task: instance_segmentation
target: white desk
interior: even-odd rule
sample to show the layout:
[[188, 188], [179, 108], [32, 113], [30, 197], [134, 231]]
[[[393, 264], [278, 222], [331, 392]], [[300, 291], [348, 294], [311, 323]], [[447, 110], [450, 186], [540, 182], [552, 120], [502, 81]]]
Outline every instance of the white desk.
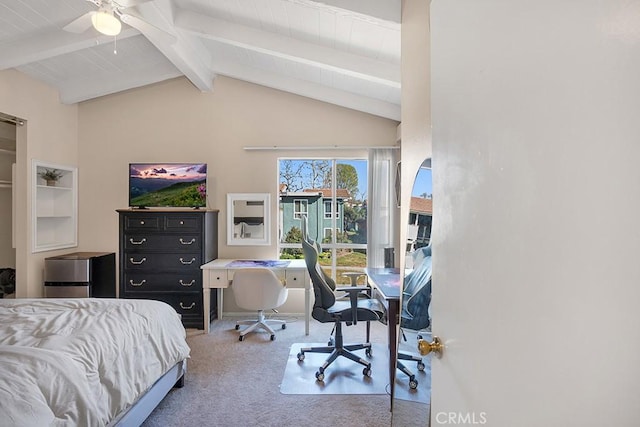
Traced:
[[[222, 318], [223, 308], [223, 290], [231, 285], [233, 277], [234, 271], [239, 268], [247, 268], [247, 266], [236, 266], [230, 265], [237, 260], [229, 259], [217, 259], [201, 266], [203, 273], [203, 297], [204, 313], [210, 313], [210, 295], [211, 289], [217, 289], [217, 312], [218, 318]], [[279, 278], [285, 282], [288, 288], [305, 288], [305, 334], [309, 335], [310, 305], [310, 280], [305, 262], [302, 258], [296, 260], [277, 260], [280, 261], [287, 261], [288, 265], [280, 267], [267, 267], [274, 271]], [[210, 331], [210, 325], [207, 317], [205, 314], [204, 328], [207, 335]]]

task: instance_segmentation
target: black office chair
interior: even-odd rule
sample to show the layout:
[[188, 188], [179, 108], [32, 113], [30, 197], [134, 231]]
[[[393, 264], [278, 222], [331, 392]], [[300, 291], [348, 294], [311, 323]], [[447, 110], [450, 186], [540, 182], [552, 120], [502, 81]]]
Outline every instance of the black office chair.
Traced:
[[[414, 258], [414, 269], [405, 277], [402, 298], [402, 305], [400, 319], [400, 330], [404, 338], [404, 330], [407, 329], [419, 332], [428, 328], [430, 324], [429, 306], [431, 298], [431, 279], [432, 275], [431, 260], [431, 246], [417, 249]], [[425, 365], [421, 357], [409, 354], [398, 352], [397, 368], [409, 377], [409, 387], [414, 390], [419, 386], [415, 376], [400, 360], [413, 361], [417, 363], [418, 370], [422, 371], [425, 369]], [[419, 339], [423, 337], [418, 335]]]
[[341, 291], [348, 292], [350, 296], [349, 301], [336, 301], [334, 282], [326, 280], [318, 261], [317, 244], [304, 238], [302, 243], [306, 265], [313, 285], [315, 299], [311, 317], [322, 323], [333, 322], [335, 331], [334, 345], [322, 347], [313, 347], [301, 348], [297, 356], [299, 361], [303, 361], [307, 352], [318, 353], [329, 353], [329, 356], [315, 374], [317, 381], [323, 381], [325, 376], [324, 372], [329, 365], [340, 356], [348, 358], [364, 366], [363, 375], [371, 377], [371, 363], [351, 352], [364, 349], [367, 356], [371, 357], [371, 343], [343, 345], [342, 323], [346, 323], [347, 326], [354, 325], [359, 321], [367, 321], [380, 320], [384, 314], [384, 309], [376, 299], [361, 299], [357, 295], [370, 289], [366, 286], [354, 287], [340, 287]]
[[[314, 246], [318, 254], [322, 253], [322, 248], [320, 244], [309, 236], [308, 231], [308, 218], [306, 214], [301, 215], [301, 228], [302, 240], [308, 242]], [[342, 287], [337, 287], [335, 281], [328, 275], [326, 273], [324, 269], [320, 268], [320, 273], [329, 286], [335, 291], [343, 291]], [[347, 274], [349, 278], [352, 286], [357, 286], [357, 278], [362, 276], [366, 277], [366, 273], [352, 273]], [[370, 341], [371, 326], [369, 321], [366, 322], [366, 343]], [[332, 347], [335, 343], [333, 336], [335, 331], [335, 325], [330, 334], [328, 345]], [[358, 298], [371, 298], [370, 287], [367, 293], [358, 293]], [[342, 300], [350, 298], [348, 292], [336, 296], [337, 299]]]

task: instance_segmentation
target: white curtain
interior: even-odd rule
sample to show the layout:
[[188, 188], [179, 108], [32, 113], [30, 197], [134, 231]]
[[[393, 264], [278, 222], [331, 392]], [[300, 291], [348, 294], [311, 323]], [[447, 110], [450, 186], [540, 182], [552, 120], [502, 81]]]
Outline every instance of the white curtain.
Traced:
[[395, 233], [394, 228], [394, 218], [396, 209], [395, 202], [394, 185], [396, 162], [396, 150], [390, 149], [369, 149], [369, 180], [367, 204], [367, 225], [368, 229], [367, 244], [367, 263], [369, 268], [375, 268], [384, 267], [384, 254], [385, 248], [393, 247]]

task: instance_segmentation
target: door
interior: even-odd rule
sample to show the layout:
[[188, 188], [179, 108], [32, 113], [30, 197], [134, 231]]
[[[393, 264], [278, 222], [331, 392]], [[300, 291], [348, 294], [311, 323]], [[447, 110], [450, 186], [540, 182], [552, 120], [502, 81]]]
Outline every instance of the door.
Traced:
[[446, 344], [442, 359], [432, 359], [432, 425], [544, 426], [637, 426], [640, 401], [640, 309], [640, 235], [637, 216], [640, 209], [640, 120], [640, 2], [624, 0], [541, 1], [518, 0], [432, 0], [431, 9], [433, 164], [434, 199], [432, 329]]

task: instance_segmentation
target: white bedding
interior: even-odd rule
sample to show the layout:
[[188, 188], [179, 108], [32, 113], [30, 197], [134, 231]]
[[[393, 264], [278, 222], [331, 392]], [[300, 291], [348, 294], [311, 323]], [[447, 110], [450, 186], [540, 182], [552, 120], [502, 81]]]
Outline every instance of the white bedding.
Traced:
[[148, 300], [104, 299], [17, 299], [13, 300], [0, 300], [0, 425], [41, 426], [55, 425], [103, 426], [132, 404], [163, 374], [178, 362], [188, 358], [190, 350], [185, 340], [186, 332], [176, 311], [165, 303]]

